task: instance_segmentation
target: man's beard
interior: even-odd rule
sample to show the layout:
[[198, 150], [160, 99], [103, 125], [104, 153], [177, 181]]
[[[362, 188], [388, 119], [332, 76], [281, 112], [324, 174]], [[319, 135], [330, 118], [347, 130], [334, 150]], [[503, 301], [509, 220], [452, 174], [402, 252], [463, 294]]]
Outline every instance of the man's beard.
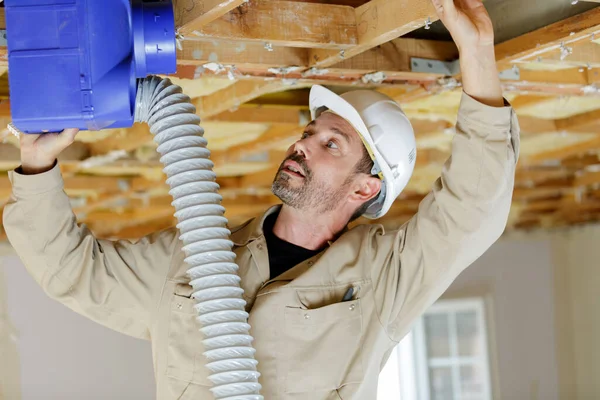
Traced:
[[[315, 180], [312, 172], [306, 164], [304, 158], [295, 153], [288, 157], [282, 162], [274, 179], [272, 186], [273, 193], [286, 205], [293, 208], [301, 210], [309, 210], [321, 214], [335, 210], [343, 200], [351, 180], [347, 179], [340, 187], [335, 189], [321, 181]], [[299, 164], [304, 174], [304, 177], [298, 186], [293, 185], [291, 176], [284, 172], [284, 163], [288, 160], [292, 160]]]

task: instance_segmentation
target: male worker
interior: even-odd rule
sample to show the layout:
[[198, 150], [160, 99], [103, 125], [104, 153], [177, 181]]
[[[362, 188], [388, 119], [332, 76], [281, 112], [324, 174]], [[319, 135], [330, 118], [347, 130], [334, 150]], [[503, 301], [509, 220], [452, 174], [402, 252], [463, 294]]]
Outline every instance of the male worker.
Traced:
[[[507, 223], [518, 156], [519, 130], [514, 111], [503, 98], [495, 60], [492, 24], [480, 0], [432, 0], [439, 16], [452, 35], [460, 50], [463, 91], [451, 156], [417, 214], [403, 226], [387, 231], [380, 225], [362, 225], [352, 229], [344, 228], [357, 213], [373, 217], [383, 216], [404, 185], [414, 163], [409, 130], [399, 106], [374, 92], [355, 92], [339, 97], [319, 86], [311, 92], [311, 107], [315, 120], [307, 126], [305, 134], [290, 148], [272, 187], [283, 203], [231, 231], [256, 349], [262, 392], [266, 399], [376, 399], [378, 375], [389, 354], [410, 329], [413, 322], [448, 288], [452, 281], [498, 239]], [[135, 337], [152, 339], [158, 399], [212, 399], [203, 356], [202, 337], [198, 329], [180, 241], [174, 228], [131, 242], [98, 240], [83, 226], [77, 225], [55, 160], [60, 151], [69, 145], [77, 132], [68, 129], [59, 135], [21, 136], [22, 165], [10, 175], [14, 192], [3, 216], [8, 237], [31, 274], [51, 297], [103, 325]]]

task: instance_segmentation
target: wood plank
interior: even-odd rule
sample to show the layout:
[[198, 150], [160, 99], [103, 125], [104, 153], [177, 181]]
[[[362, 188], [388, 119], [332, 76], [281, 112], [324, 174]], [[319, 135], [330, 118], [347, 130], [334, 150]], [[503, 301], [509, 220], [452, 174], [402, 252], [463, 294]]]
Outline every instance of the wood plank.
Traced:
[[523, 156], [520, 161], [522, 165], [537, 165], [552, 161], [562, 160], [569, 157], [581, 155], [593, 151], [597, 151], [600, 147], [600, 135], [595, 138], [556, 149], [533, 154], [527, 156]]
[[518, 116], [519, 124], [523, 133], [528, 134], [534, 134], [554, 132], [557, 131], [557, 127], [555, 121], [551, 119], [544, 119], [528, 116]]
[[[82, 192], [101, 193], [120, 193], [132, 188], [136, 190], [145, 190], [155, 185], [155, 181], [144, 180], [143, 178], [115, 177], [111, 176], [78, 175], [73, 176], [64, 176], [64, 185], [66, 193], [78, 193]], [[0, 193], [13, 190], [10, 182], [7, 178], [0, 178]]]
[[351, 47], [357, 43], [356, 20], [354, 13], [354, 8], [348, 6], [275, 0], [250, 0], [229, 13], [209, 24], [196, 30], [196, 35], [218, 39], [232, 39], [238, 41], [251, 41], [283, 46], [308, 48], [313, 47], [343, 49]]
[[560, 65], [565, 64], [582, 66], [583, 67], [600, 65], [600, 46], [597, 42], [590, 40], [579, 40], [579, 41], [565, 45], [564, 48], [559, 47], [545, 52], [541, 58], [541, 62], [553, 65]]
[[106, 138], [89, 144], [90, 150], [92, 155], [95, 156], [109, 153], [109, 152], [118, 150], [133, 151], [141, 146], [151, 142], [153, 138], [148, 125], [144, 123], [135, 123], [133, 127], [126, 129], [114, 129], [112, 135]]
[[548, 167], [526, 168], [521, 168], [520, 165], [516, 172], [515, 179], [517, 187], [531, 187], [553, 180], [565, 179], [573, 176], [574, 170], [562, 166], [558, 167]]
[[388, 81], [392, 79], [410, 79], [418, 81], [426, 78], [430, 81], [435, 81], [441, 74], [410, 73], [410, 59], [414, 57], [442, 59], [452, 59], [458, 52], [453, 42], [445, 42], [411, 39], [397, 39], [369, 50], [326, 69], [320, 68], [309, 68], [307, 49], [287, 47], [273, 47], [273, 52], [265, 51], [263, 44], [230, 41], [201, 38], [195, 39], [182, 40], [182, 48], [178, 53], [178, 76], [191, 79], [213, 74], [238, 78], [254, 76], [284, 80], [301, 80], [305, 78], [354, 83], [361, 80], [363, 75], [377, 71], [383, 72], [387, 77]]
[[600, 109], [590, 111], [578, 114], [565, 118], [556, 120], [555, 123], [558, 131], [570, 131], [576, 129], [583, 129], [586, 127], [593, 125], [597, 125], [600, 120]]
[[231, 147], [221, 152], [214, 152], [211, 158], [216, 165], [224, 164], [228, 162], [233, 162], [252, 154], [261, 153], [272, 149], [274, 145], [278, 145], [283, 140], [287, 140], [293, 137], [299, 138], [303, 128], [299, 126], [275, 125], [265, 132], [257, 139], [251, 142]]
[[100, 231], [101, 232], [94, 231], [97, 237], [107, 239], [125, 239], [134, 240], [139, 239], [147, 235], [173, 227], [177, 224], [177, 220], [171, 216], [170, 216], [145, 223], [122, 228], [118, 230], [108, 230], [104, 232]]
[[596, 170], [592, 170], [588, 171], [583, 171], [576, 175], [573, 186], [576, 187], [590, 187], [597, 188], [600, 183], [600, 171]]
[[246, 0], [174, 0], [173, 3], [176, 29], [178, 34], [184, 37], [193, 33], [193, 31], [200, 29], [209, 23], [223, 16], [237, 7], [243, 4]]
[[357, 70], [378, 71], [411, 71], [411, 58], [417, 58], [430, 59], [446, 61], [452, 61], [458, 57], [458, 50], [454, 42], [404, 38], [400, 38], [392, 40], [342, 61], [332, 66], [332, 68], [339, 69]]
[[546, 119], [527, 116], [519, 116], [519, 124], [523, 133], [534, 134], [557, 132], [582, 133], [590, 133], [598, 131], [600, 127], [600, 109], [579, 114], [569, 117], [558, 119]]
[[573, 68], [554, 70], [532, 70], [521, 68], [520, 71], [520, 81], [527, 82], [535, 82], [557, 84], [562, 84], [587, 85], [598, 80], [592, 73], [586, 69], [582, 69], [578, 67], [573, 67]]
[[495, 47], [499, 70], [509, 69], [512, 63], [522, 60], [543, 56], [546, 53], [560, 47], [562, 41], [567, 45], [581, 40], [589, 40], [593, 34], [598, 35], [600, 32], [600, 8], [595, 8], [590, 10], [518, 37], [499, 44]]
[[285, 47], [277, 46], [271, 51], [266, 50], [264, 44], [240, 41], [218, 40], [203, 38], [191, 37], [181, 41], [181, 47], [178, 51], [178, 65], [192, 65], [201, 66], [207, 63], [218, 63], [224, 65], [234, 65], [240, 69], [261, 68], [267, 69], [272, 68], [279, 68], [293, 66], [308, 66], [308, 50], [303, 48]]
[[225, 111], [205, 119], [205, 121], [224, 122], [251, 123], [282, 124], [291, 124], [301, 126], [307, 124], [310, 120], [310, 115], [309, 111], [296, 106], [260, 105], [255, 105], [246, 103], [236, 110], [232, 111]]
[[1, 100], [0, 103], [0, 117], [4, 118], [5, 117], [11, 117], [11, 113], [10, 102], [9, 100]]
[[426, 25], [426, 21], [435, 22], [438, 18], [431, 0], [372, 0], [367, 3], [355, 9], [358, 42], [355, 46], [345, 49], [343, 53], [338, 50], [314, 49], [310, 51], [309, 60], [311, 66], [328, 67], [349, 58], [420, 28]]
[[193, 100], [198, 115], [203, 119], [207, 119], [213, 116], [231, 109], [236, 109], [241, 105], [251, 100], [264, 94], [286, 89], [286, 87], [276, 82], [252, 81], [241, 80], [226, 88], [218, 91], [210, 95]]
[[553, 187], [526, 188], [515, 188], [513, 192], [513, 199], [517, 201], [543, 199], [551, 198], [560, 196], [564, 193], [570, 190], [561, 186], [557, 186]]

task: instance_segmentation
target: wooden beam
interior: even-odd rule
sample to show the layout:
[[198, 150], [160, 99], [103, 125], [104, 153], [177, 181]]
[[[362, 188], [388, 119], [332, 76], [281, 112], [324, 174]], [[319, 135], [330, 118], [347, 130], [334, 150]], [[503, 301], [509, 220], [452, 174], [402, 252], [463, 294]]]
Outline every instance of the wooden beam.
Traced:
[[10, 102], [7, 98], [6, 100], [1, 100], [0, 103], [0, 117], [4, 118], [8, 117], [9, 118], [11, 117], [11, 113]]
[[298, 126], [276, 125], [269, 129], [257, 139], [251, 142], [231, 147], [221, 152], [214, 152], [211, 158], [216, 165], [224, 164], [232, 161], [236, 161], [246, 156], [267, 151], [284, 141], [294, 137], [300, 138], [302, 127]]
[[551, 187], [525, 188], [515, 188], [513, 192], [513, 198], [515, 201], [519, 201], [541, 199], [545, 199], [557, 197], [561, 196], [570, 189], [559, 185]]
[[[598, 81], [598, 77], [596, 75], [600, 69], [596, 68], [592, 71], [585, 68], [576, 67], [553, 70], [535, 69], [533, 70], [525, 68], [520, 68], [520, 82], [534, 82], [554, 84], [568, 84], [584, 86]], [[507, 80], [506, 83], [511, 82]]]
[[520, 165], [515, 174], [515, 186], [520, 187], [533, 187], [548, 181], [564, 179], [571, 177], [574, 175], [575, 170], [561, 166], [557, 167], [520, 167]]
[[577, 173], [574, 181], [573, 186], [577, 188], [586, 187], [591, 187], [597, 189], [600, 184], [600, 170], [597, 168], [591, 168], [593, 169], [588, 169], [581, 171]]
[[422, 82], [434, 83], [442, 74], [416, 73], [411, 72], [410, 61], [413, 57], [449, 60], [459, 54], [453, 42], [446, 42], [401, 38], [366, 51], [357, 56], [327, 68], [309, 68], [308, 53], [306, 49], [286, 47], [273, 47], [273, 52], [265, 51], [263, 44], [217, 40], [201, 39], [182, 40], [182, 49], [179, 53], [178, 62], [180, 66], [177, 75], [182, 78], [195, 79], [204, 75], [219, 75], [236, 79], [263, 78], [274, 79], [290, 84], [295, 81], [311, 83], [334, 82], [360, 83], [374, 72], [380, 72], [386, 83], [411, 80], [418, 84]]
[[119, 150], [132, 151], [152, 141], [153, 140], [153, 136], [150, 132], [148, 124], [143, 123], [136, 123], [132, 128], [124, 129], [114, 129], [112, 135], [106, 138], [89, 144], [90, 149], [93, 156], [100, 155]]
[[373, 0], [355, 9], [355, 13], [358, 41], [356, 45], [346, 49], [342, 52], [335, 50], [315, 49], [310, 52], [309, 61], [311, 66], [315, 66], [323, 68], [331, 66], [339, 62], [397, 38], [426, 25], [426, 21], [433, 22], [438, 19], [431, 0]]
[[568, 46], [580, 40], [590, 40], [592, 35], [598, 35], [600, 32], [600, 8], [595, 8], [590, 10], [558, 22], [499, 44], [495, 47], [499, 70], [509, 69], [513, 63], [543, 56], [546, 53], [561, 47], [561, 43]]
[[581, 129], [590, 125], [597, 124], [600, 120], [600, 109], [590, 111], [578, 114], [568, 117], [556, 120], [555, 123], [558, 131], [569, 131], [575, 129]]
[[411, 71], [411, 59], [415, 58], [430, 59], [444, 61], [451, 61], [456, 59], [459, 55], [458, 50], [454, 42], [404, 38], [400, 38], [389, 41], [350, 58], [347, 58], [336, 64], [331, 66], [330, 70], [333, 69], [357, 70], [369, 72], [378, 71]]
[[223, 16], [244, 3], [247, 0], [174, 0], [175, 25], [178, 35], [185, 36], [192, 34], [196, 30], [200, 29], [209, 23]]
[[231, 109], [235, 109], [245, 103], [255, 98], [264, 94], [287, 89], [279, 83], [261, 81], [248, 81], [242, 80], [226, 88], [220, 90], [208, 96], [195, 99], [194, 104], [198, 114], [201, 118], [206, 119]]
[[249, 0], [249, 1], [213, 22], [196, 30], [195, 34], [199, 36], [240, 41], [251, 41], [291, 47], [309, 47], [343, 49], [351, 47], [357, 43], [356, 26], [356, 21], [353, 8], [348, 6], [275, 0]]
[[581, 40], [572, 43], [566, 44], [562, 47], [555, 48], [544, 53], [543, 56], [539, 56], [539, 62], [552, 65], [571, 65], [584, 67], [593, 66], [597, 67], [600, 63], [600, 46], [597, 41], [599, 38], [594, 37], [589, 40]]
[[145, 223], [122, 228], [118, 230], [109, 230], [102, 232], [103, 231], [98, 232], [94, 231], [97, 237], [107, 239], [129, 239], [134, 240], [159, 231], [173, 227], [176, 225], [177, 221], [174, 217], [170, 216]]
[[592, 133], [597, 132], [600, 127], [600, 109], [597, 109], [568, 117], [557, 119], [546, 119], [527, 116], [519, 116], [519, 122], [521, 129], [524, 133], [533, 134], [557, 132], [582, 133]]
[[571, 145], [565, 146], [555, 149], [532, 154], [522, 157], [520, 161], [521, 165], [539, 165], [551, 161], [557, 161], [562, 160], [571, 156], [575, 156], [584, 154], [588, 152], [595, 151], [597, 152], [600, 147], [600, 134], [594, 138], [576, 143]]
[[285, 47], [273, 47], [273, 51], [266, 50], [263, 43], [244, 42], [228, 40], [218, 40], [199, 37], [190, 37], [181, 40], [181, 47], [178, 51], [178, 64], [200, 66], [210, 63], [216, 63], [224, 65], [235, 65], [238, 70], [243, 71], [263, 69], [266, 73], [271, 68], [283, 68], [293, 66], [308, 66], [308, 50], [303, 48]]
[[233, 111], [225, 111], [205, 119], [204, 121], [219, 122], [254, 123], [277, 124], [288, 124], [300, 126], [306, 125], [310, 120], [310, 114], [308, 110], [300, 107], [294, 106], [262, 105], [255, 105], [246, 103]]

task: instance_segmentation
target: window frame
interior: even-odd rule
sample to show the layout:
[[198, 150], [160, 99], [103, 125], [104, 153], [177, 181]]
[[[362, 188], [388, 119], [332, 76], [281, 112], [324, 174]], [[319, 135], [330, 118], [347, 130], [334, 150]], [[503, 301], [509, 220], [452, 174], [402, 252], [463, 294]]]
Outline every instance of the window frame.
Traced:
[[[457, 344], [455, 317], [457, 312], [466, 311], [476, 311], [478, 326], [481, 330], [481, 356], [470, 360], [480, 362], [483, 369], [483, 400], [492, 400], [493, 396], [492, 377], [492, 370], [490, 350], [490, 338], [487, 320], [488, 316], [485, 298], [473, 297], [471, 298], [447, 299], [440, 299], [429, 308], [416, 322], [408, 341], [413, 343], [409, 356], [399, 354], [399, 357], [412, 357], [414, 361], [415, 375], [413, 390], [416, 390], [417, 398], [423, 400], [430, 398], [429, 366], [432, 366], [427, 354], [424, 320], [427, 315], [444, 314], [449, 316], [451, 356], [447, 358], [452, 362], [446, 363], [439, 360], [432, 362], [441, 366], [452, 366], [453, 392], [455, 398], [460, 398], [460, 379], [454, 367], [460, 365], [460, 360], [468, 360], [468, 358], [457, 356]], [[406, 370], [409, 364], [405, 364], [404, 368], [400, 367], [400, 378], [401, 386], [410, 386], [410, 377]], [[396, 351], [402, 352], [406, 347], [397, 346]], [[408, 400], [416, 397], [401, 397]]]

